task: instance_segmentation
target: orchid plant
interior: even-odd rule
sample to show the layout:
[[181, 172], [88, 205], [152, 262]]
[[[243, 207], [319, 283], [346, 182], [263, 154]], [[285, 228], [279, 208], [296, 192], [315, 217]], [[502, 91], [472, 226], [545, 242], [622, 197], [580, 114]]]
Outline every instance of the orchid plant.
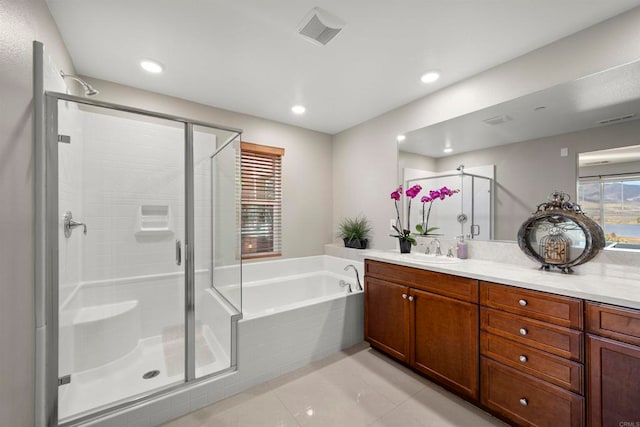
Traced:
[[[447, 197], [451, 197], [452, 196], [460, 191], [459, 189], [453, 190], [449, 189], [449, 188], [445, 186], [437, 190], [430, 190], [428, 196], [423, 196], [420, 201], [421, 201], [423, 205], [422, 216], [422, 223], [416, 225], [416, 230], [422, 235], [427, 235], [440, 228], [438, 227], [428, 227], [429, 218], [433, 202], [437, 200], [443, 200]], [[429, 203], [428, 212], [425, 208], [426, 203]], [[425, 211], [427, 211], [426, 218], [425, 217]]]
[[416, 239], [411, 235], [410, 228], [410, 217], [411, 201], [419, 194], [422, 189], [422, 186], [416, 184], [405, 191], [405, 195], [409, 198], [407, 206], [407, 228], [402, 227], [398, 203], [402, 195], [403, 190], [401, 186], [391, 193], [391, 197], [394, 201], [397, 214], [396, 224], [393, 227], [397, 234], [389, 236], [409, 241], [412, 245], [416, 245]]

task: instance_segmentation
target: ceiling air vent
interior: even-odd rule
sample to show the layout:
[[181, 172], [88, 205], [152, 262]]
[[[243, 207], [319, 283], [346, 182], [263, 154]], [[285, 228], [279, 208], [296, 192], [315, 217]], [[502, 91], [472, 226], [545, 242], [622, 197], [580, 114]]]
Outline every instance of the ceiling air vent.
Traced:
[[318, 45], [325, 45], [335, 37], [342, 29], [345, 25], [344, 22], [335, 16], [321, 8], [315, 7], [305, 16], [298, 26], [298, 32], [308, 40]]
[[510, 116], [506, 115], [500, 115], [502, 116], [497, 116], [493, 117], [483, 120], [484, 123], [491, 125], [498, 125], [513, 120]]
[[622, 116], [606, 119], [599, 121], [598, 124], [603, 125], [604, 125], [621, 122], [621, 121], [625, 121], [633, 119], [635, 117], [635, 113], [631, 113], [633, 114], [629, 114]]

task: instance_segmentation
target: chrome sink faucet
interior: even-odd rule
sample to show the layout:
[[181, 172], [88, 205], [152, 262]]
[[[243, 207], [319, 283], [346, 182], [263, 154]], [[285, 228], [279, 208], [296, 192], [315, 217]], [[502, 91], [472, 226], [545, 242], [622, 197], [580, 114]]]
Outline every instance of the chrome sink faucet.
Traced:
[[431, 244], [436, 246], [435, 255], [438, 256], [442, 256], [441, 248], [439, 239], [435, 238], [433, 238], [431, 242]]
[[363, 290], [363, 288], [361, 284], [358, 271], [354, 265], [352, 264], [348, 264], [344, 269], [344, 271], [348, 271], [350, 268], [354, 270], [356, 277], [356, 281], [357, 281], [356, 285], [356, 289], [359, 290]]

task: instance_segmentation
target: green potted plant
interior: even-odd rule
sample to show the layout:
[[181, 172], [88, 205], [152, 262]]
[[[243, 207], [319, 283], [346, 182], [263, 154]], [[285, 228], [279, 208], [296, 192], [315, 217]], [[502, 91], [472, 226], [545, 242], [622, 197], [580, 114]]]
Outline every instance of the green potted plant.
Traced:
[[338, 236], [343, 239], [345, 247], [360, 249], [366, 249], [368, 243], [368, 239], [371, 228], [367, 218], [364, 216], [358, 216], [354, 218], [345, 218], [341, 220], [339, 227]]

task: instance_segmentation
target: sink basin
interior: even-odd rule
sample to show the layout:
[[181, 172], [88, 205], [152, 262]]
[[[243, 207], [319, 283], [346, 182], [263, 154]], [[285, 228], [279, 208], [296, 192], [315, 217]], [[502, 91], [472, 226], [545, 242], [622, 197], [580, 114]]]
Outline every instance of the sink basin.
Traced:
[[456, 263], [461, 261], [459, 258], [442, 256], [437, 256], [433, 254], [412, 253], [405, 255], [408, 257], [418, 262], [430, 264], [449, 264]]

